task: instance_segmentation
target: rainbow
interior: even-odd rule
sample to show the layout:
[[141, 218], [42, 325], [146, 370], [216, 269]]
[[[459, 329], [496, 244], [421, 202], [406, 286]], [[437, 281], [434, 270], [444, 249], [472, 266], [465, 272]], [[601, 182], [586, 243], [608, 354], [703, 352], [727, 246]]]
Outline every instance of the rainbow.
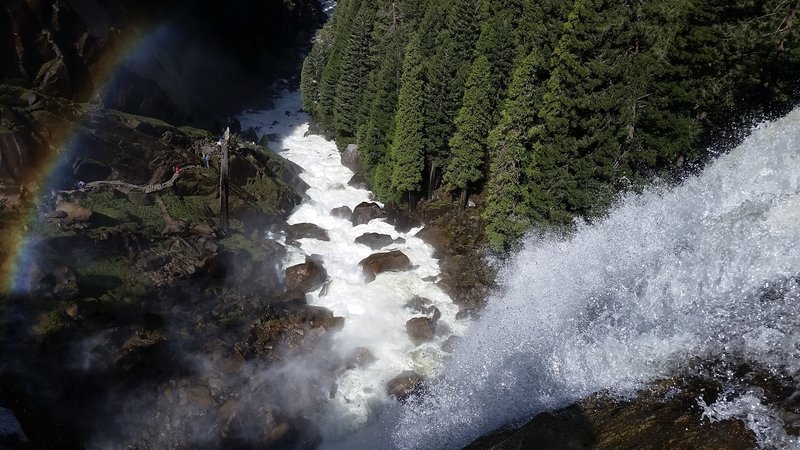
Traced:
[[[25, 288], [28, 268], [32, 259], [31, 250], [36, 239], [29, 231], [29, 225], [37, 219], [36, 201], [22, 204], [16, 217], [5, 224], [0, 244], [4, 250], [0, 253], [0, 294], [14, 294]], [[156, 37], [169, 25], [162, 24], [143, 28], [134, 28], [123, 31], [112, 28], [113, 36], [99, 61], [92, 66], [90, 87], [82, 98], [93, 98], [104, 93], [115, 84], [123, 64], [133, 55], [140, 55], [152, 49], [157, 43]], [[26, 198], [31, 199], [39, 199], [43, 193], [48, 191], [58, 175], [57, 170], [74, 152], [78, 129], [85, 119], [85, 115], [74, 119], [65, 119], [58, 125], [52, 128], [47, 140], [47, 147], [32, 164], [21, 183], [27, 190]], [[96, 111], [96, 107], [89, 107], [87, 111]], [[33, 92], [38, 96], [44, 94]]]

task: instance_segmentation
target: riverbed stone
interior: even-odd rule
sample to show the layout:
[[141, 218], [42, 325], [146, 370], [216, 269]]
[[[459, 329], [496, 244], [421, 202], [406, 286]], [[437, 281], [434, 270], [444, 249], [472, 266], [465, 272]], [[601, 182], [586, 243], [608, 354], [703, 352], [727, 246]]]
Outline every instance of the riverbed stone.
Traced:
[[407, 256], [398, 250], [387, 252], [374, 254], [362, 260], [359, 264], [362, 268], [365, 276], [365, 282], [372, 282], [378, 274], [393, 271], [403, 271], [411, 269], [411, 263]]
[[394, 242], [390, 235], [383, 234], [370, 232], [372, 233], [366, 233], [360, 236], [355, 239], [355, 243], [365, 245], [369, 247], [373, 250], [377, 250], [387, 246]]
[[357, 347], [349, 354], [344, 363], [345, 370], [348, 370], [366, 366], [374, 362], [377, 359], [367, 347]]
[[361, 154], [358, 145], [354, 144], [348, 144], [345, 150], [341, 153], [340, 158], [342, 165], [353, 171], [354, 174], [359, 174], [363, 172], [363, 168], [361, 160]]
[[322, 286], [326, 279], [327, 275], [322, 265], [314, 261], [309, 261], [285, 269], [286, 283], [286, 291], [298, 290], [305, 293], [310, 292]]
[[329, 241], [329, 237], [327, 231], [316, 225], [311, 223], [297, 223], [299, 224], [288, 225], [286, 231], [286, 243], [295, 243], [300, 239], [306, 238], [317, 239], [323, 241]]
[[334, 217], [345, 219], [350, 219], [353, 212], [351, 208], [347, 206], [340, 206], [342, 207], [333, 208], [329, 213]]
[[422, 376], [413, 371], [405, 371], [390, 380], [387, 384], [387, 393], [394, 398], [402, 403], [406, 401], [411, 395], [421, 392], [424, 380]]
[[351, 220], [354, 226], [369, 223], [371, 220], [386, 217], [381, 207], [377, 203], [371, 202], [362, 202], [353, 209]]
[[433, 340], [435, 329], [435, 322], [431, 319], [427, 317], [415, 317], [406, 322], [406, 330], [414, 345], [418, 345]]

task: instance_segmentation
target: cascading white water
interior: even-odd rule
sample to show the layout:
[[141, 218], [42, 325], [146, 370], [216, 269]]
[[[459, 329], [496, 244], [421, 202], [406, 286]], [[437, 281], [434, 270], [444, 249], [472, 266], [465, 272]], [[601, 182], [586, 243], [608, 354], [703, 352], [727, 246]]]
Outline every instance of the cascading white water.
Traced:
[[[579, 226], [577, 232], [567, 239], [531, 237], [500, 274], [501, 292], [491, 298], [482, 317], [469, 331], [440, 378], [420, 401], [402, 408], [368, 440], [385, 439], [386, 446], [398, 448], [456, 448], [505, 424], [515, 423], [543, 411], [562, 407], [601, 390], [624, 394], [675, 372], [694, 356], [709, 360], [739, 358], [752, 362], [776, 376], [800, 376], [800, 288], [792, 278], [800, 273], [800, 108], [779, 121], [758, 127], [740, 146], [716, 161], [702, 173], [671, 189], [652, 189], [642, 194], [624, 197], [601, 224]], [[781, 423], [768, 417], [769, 411], [752, 392], [726, 398], [706, 407], [706, 418], [746, 418], [763, 447], [794, 447], [800, 444], [781, 429], [763, 430]], [[759, 295], [774, 286], [779, 295]]]
[[[369, 198], [369, 194], [344, 185], [351, 173], [339, 165], [335, 145], [317, 136], [302, 137], [307, 128], [305, 115], [277, 116], [280, 111], [300, 109], [296, 95], [282, 98], [273, 112], [246, 115], [244, 126], [282, 122], [262, 131], [278, 133], [283, 155], [306, 168], [311, 199], [295, 212], [289, 222], [314, 222], [330, 231], [331, 242], [305, 240], [289, 264], [300, 262], [305, 254], [321, 254], [333, 281], [328, 297], [312, 296], [312, 301], [348, 318], [339, 338], [343, 349], [366, 344], [380, 357], [379, 364], [340, 378], [340, 393], [327, 416], [348, 431], [374, 417], [374, 403], [382, 404], [382, 417], [342, 444], [333, 432], [327, 444], [344, 448], [384, 446], [390, 448], [457, 448], [492, 430], [571, 403], [601, 390], [624, 395], [684, 368], [693, 356], [709, 360], [744, 359], [777, 376], [800, 376], [800, 285], [792, 278], [800, 274], [800, 109], [775, 123], [758, 126], [744, 143], [677, 187], [653, 189], [621, 199], [606, 219], [595, 225], [581, 225], [569, 238], [531, 237], [500, 273], [500, 288], [424, 396], [406, 405], [386, 407], [384, 382], [405, 367], [434, 368], [442, 359], [435, 345], [425, 346], [429, 361], [415, 353], [401, 326], [409, 316], [401, 304], [414, 293], [433, 298], [456, 335], [463, 332], [446, 295], [420, 278], [439, 272], [427, 246], [410, 236], [403, 248], [418, 267], [412, 273], [385, 275], [365, 286], [355, 264], [372, 252], [351, 242], [363, 232], [374, 231], [401, 236], [387, 224], [379, 221], [356, 227], [327, 213], [338, 205], [352, 206]], [[702, 404], [707, 419], [742, 418], [765, 447], [790, 447], [799, 443], [780, 428], [780, 421], [755, 391], [728, 393], [712, 405]]]
[[[306, 295], [310, 304], [322, 306], [345, 318], [344, 328], [335, 335], [336, 349], [343, 358], [357, 347], [367, 347], [377, 361], [368, 366], [346, 371], [337, 378], [337, 391], [321, 420], [324, 435], [334, 436], [349, 432], [366, 422], [373, 411], [392, 402], [386, 392], [386, 384], [393, 377], [406, 370], [413, 370], [423, 375], [435, 376], [446, 354], [439, 347], [451, 334], [462, 335], [466, 324], [454, 319], [458, 309], [444, 292], [430, 280], [439, 274], [438, 262], [432, 255], [434, 249], [415, 236], [417, 228], [403, 234], [380, 218], [356, 227], [348, 220], [332, 216], [330, 210], [346, 205], [352, 209], [361, 202], [373, 201], [371, 192], [347, 185], [354, 172], [341, 165], [339, 152], [334, 143], [318, 135], [305, 135], [309, 127], [307, 114], [302, 112], [299, 92], [287, 92], [276, 100], [272, 110], [247, 112], [239, 118], [243, 128], [255, 128], [260, 136], [271, 134], [270, 146], [305, 170], [300, 176], [310, 187], [307, 200], [295, 210], [287, 220], [289, 224], [313, 223], [327, 230], [330, 240], [301, 239], [299, 248], [290, 246], [284, 268], [304, 262], [307, 256], [314, 255], [321, 258], [330, 280], [326, 295], [321, 296], [319, 291]], [[406, 331], [406, 321], [421, 314], [406, 307], [406, 303], [415, 295], [429, 299], [441, 312], [434, 341], [417, 346], [412, 343]], [[414, 267], [411, 271], [380, 274], [374, 281], [366, 284], [358, 262], [374, 253], [396, 249], [406, 254]], [[405, 239], [377, 251], [353, 242], [357, 237], [369, 232]]]

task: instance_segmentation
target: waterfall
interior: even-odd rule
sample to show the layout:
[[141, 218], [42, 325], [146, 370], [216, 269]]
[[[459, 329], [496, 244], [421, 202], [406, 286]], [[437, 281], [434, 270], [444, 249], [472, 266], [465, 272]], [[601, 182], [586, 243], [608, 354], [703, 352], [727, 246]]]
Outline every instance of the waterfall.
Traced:
[[[539, 412], [564, 407], [595, 392], [628, 393], [684, 367], [693, 356], [710, 360], [740, 359], [753, 363], [775, 375], [796, 377], [800, 368], [800, 288], [796, 279], [800, 271], [800, 108], [779, 121], [757, 127], [742, 144], [713, 163], [702, 173], [673, 188], [655, 188], [622, 198], [604, 221], [593, 225], [583, 224], [568, 238], [529, 237], [521, 250], [500, 273], [500, 292], [490, 298], [482, 318], [470, 329], [442, 375], [422, 400], [399, 411], [384, 434], [392, 448], [457, 448], [501, 426], [527, 419]], [[767, 420], [769, 412], [751, 392], [705, 408], [707, 418], [743, 417], [762, 411]], [[778, 447], [799, 445], [780, 430], [770, 433], [754, 431], [762, 446]], [[777, 421], [756, 419], [750, 429]]]
[[[748, 361], [776, 377], [798, 377], [800, 368], [800, 254], [800, 108], [777, 122], [759, 125], [742, 144], [678, 186], [658, 187], [622, 197], [604, 220], [594, 224], [580, 224], [569, 237], [529, 236], [521, 249], [499, 273], [499, 290], [492, 295], [480, 320], [472, 325], [443, 370], [433, 369], [445, 359], [430, 345], [426, 352], [435, 355], [428, 364], [420, 360], [398, 326], [406, 319], [399, 300], [419, 291], [436, 299], [454, 333], [464, 333], [446, 296], [420, 279], [439, 272], [428, 248], [408, 234], [408, 251], [417, 268], [407, 279], [388, 275], [382, 282], [363, 285], [353, 263], [370, 252], [351, 243], [354, 236], [368, 229], [400, 236], [383, 221], [357, 227], [325, 214], [332, 207], [364, 201], [370, 194], [343, 185], [349, 173], [338, 164], [335, 146], [318, 136], [303, 137], [305, 116], [299, 115], [281, 143], [287, 149], [281, 153], [306, 168], [311, 200], [298, 209], [289, 221], [314, 221], [331, 232], [331, 242], [304, 242], [297, 257], [310, 252], [322, 254], [334, 280], [330, 294], [313, 300], [349, 318], [340, 340], [351, 345], [373, 344], [382, 356], [382, 363], [344, 383], [359, 406], [338, 404], [340, 417], [357, 416], [347, 430], [372, 420], [357, 436], [325, 443], [346, 448], [384, 446], [391, 448], [457, 448], [499, 427], [525, 420], [541, 412], [564, 407], [601, 390], [623, 396], [688, 367], [689, 359]], [[799, 444], [779, 428], [780, 422], [755, 391], [725, 393], [714, 405], [703, 405], [706, 419], [743, 418], [764, 447], [790, 447]], [[426, 394], [405, 405], [370, 408], [387, 378], [416, 363], [434, 377]]]

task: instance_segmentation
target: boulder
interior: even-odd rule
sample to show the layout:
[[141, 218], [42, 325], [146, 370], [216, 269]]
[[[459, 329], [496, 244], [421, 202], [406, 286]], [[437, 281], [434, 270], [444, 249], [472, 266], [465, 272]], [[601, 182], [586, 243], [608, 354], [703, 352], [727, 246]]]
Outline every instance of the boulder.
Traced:
[[328, 241], [329, 237], [327, 231], [316, 225], [311, 223], [300, 223], [287, 226], [286, 235], [286, 243], [295, 243], [298, 239], [308, 238], [317, 239], [323, 241]]
[[435, 306], [429, 306], [425, 312], [425, 313], [431, 315], [431, 319], [435, 324], [441, 317], [441, 313], [439, 309]]
[[374, 362], [376, 359], [369, 349], [365, 347], [356, 347], [345, 360], [344, 364], [345, 370], [348, 370], [366, 366]]
[[364, 273], [366, 282], [370, 282], [374, 280], [377, 275], [384, 272], [393, 271], [403, 271], [408, 270], [412, 267], [410, 261], [406, 255], [400, 251], [396, 250], [389, 252], [372, 254], [358, 263], [362, 268]]
[[353, 209], [351, 220], [354, 226], [369, 223], [371, 220], [386, 217], [380, 206], [376, 203], [370, 202], [362, 202]]
[[58, 205], [55, 211], [61, 211], [67, 215], [66, 219], [70, 221], [77, 221], [82, 222], [90, 220], [92, 215], [92, 211], [87, 208], [78, 205], [74, 203], [66, 202]]
[[358, 173], [351, 177], [347, 184], [355, 188], [360, 189], [369, 190], [369, 184], [364, 174]]
[[391, 379], [387, 384], [387, 393], [400, 402], [405, 402], [411, 395], [419, 393], [422, 391], [424, 379], [418, 374], [412, 371], [406, 371]]
[[342, 165], [343, 165], [354, 172], [354, 174], [359, 174], [363, 172], [363, 167], [361, 161], [361, 155], [358, 146], [355, 144], [348, 144], [345, 150], [340, 155]]
[[332, 209], [329, 213], [334, 217], [345, 219], [350, 219], [352, 215], [353, 211], [347, 206], [343, 206]]
[[50, 219], [60, 219], [67, 218], [68, 214], [64, 211], [54, 210], [56, 211], [50, 211], [45, 213], [43, 217]]
[[211, 408], [216, 406], [216, 403], [212, 397], [208, 387], [201, 385], [196, 385], [187, 388], [185, 392], [186, 398], [189, 402], [197, 406], [205, 408]]
[[210, 226], [204, 223], [197, 223], [191, 226], [190, 231], [193, 234], [201, 236], [212, 236], [215, 234], [214, 229]]
[[434, 321], [427, 317], [415, 317], [406, 322], [406, 330], [414, 345], [419, 345], [425, 342], [433, 340], [434, 335]]
[[312, 261], [308, 261], [285, 269], [285, 283], [287, 291], [297, 290], [306, 293], [315, 290], [322, 286], [326, 279], [327, 275], [324, 269], [319, 263]]
[[355, 243], [362, 244], [371, 248], [369, 249], [376, 250], [388, 246], [394, 242], [391, 236], [385, 234], [377, 233], [366, 233], [355, 239]]
[[302, 290], [294, 288], [296, 289], [290, 289], [279, 295], [276, 299], [280, 304], [287, 306], [301, 306], [307, 304], [305, 293]]
[[406, 301], [405, 307], [410, 309], [413, 311], [420, 313], [426, 313], [428, 306], [432, 303], [430, 299], [422, 297], [416, 295], [411, 298], [407, 303]]

